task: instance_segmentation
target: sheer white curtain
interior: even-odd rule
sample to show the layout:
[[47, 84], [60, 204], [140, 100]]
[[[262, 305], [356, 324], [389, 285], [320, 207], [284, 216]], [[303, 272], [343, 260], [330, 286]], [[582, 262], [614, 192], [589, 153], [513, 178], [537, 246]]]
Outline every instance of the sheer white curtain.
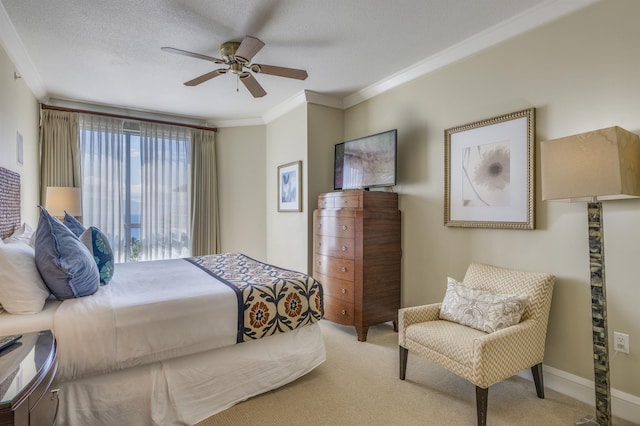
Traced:
[[116, 262], [123, 262], [125, 258], [125, 225], [123, 221], [124, 207], [125, 177], [125, 136], [123, 132], [123, 120], [95, 115], [79, 115], [79, 133], [81, 157], [83, 220], [85, 226], [95, 225], [108, 237], [112, 245]]
[[191, 144], [190, 129], [182, 127], [140, 122], [141, 197], [141, 260], [164, 259], [189, 256], [191, 252], [190, 233]]

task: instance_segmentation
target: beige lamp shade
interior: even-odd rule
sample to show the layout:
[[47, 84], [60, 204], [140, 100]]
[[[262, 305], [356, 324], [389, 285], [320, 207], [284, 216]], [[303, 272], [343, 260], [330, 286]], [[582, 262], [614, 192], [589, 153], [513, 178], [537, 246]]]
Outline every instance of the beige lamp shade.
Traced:
[[638, 135], [616, 126], [608, 128], [541, 142], [542, 200], [573, 201], [593, 201], [640, 197], [640, 139]]
[[57, 217], [62, 217], [65, 215], [65, 211], [72, 216], [81, 216], [82, 214], [81, 193], [80, 188], [70, 187], [47, 187], [46, 196], [46, 203], [45, 207], [50, 214]]

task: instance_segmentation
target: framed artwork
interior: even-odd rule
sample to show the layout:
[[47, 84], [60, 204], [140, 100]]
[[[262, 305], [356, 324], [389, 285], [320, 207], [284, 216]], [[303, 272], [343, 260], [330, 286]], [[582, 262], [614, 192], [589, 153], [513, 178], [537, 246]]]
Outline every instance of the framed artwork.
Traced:
[[535, 196], [534, 185], [535, 107], [520, 111], [472, 123], [445, 130], [445, 207], [444, 218], [446, 226], [516, 229], [534, 229], [534, 206]]
[[302, 161], [298, 161], [278, 166], [278, 212], [302, 212], [302, 179], [301, 175]]

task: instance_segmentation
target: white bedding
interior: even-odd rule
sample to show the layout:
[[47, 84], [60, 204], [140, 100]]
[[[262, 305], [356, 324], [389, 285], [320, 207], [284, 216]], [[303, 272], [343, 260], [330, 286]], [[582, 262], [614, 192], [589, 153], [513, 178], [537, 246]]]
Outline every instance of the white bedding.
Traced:
[[0, 314], [0, 334], [15, 334], [52, 328], [57, 339], [59, 368], [55, 383], [60, 389], [60, 409], [57, 425], [191, 425], [250, 397], [279, 387], [309, 372], [326, 359], [324, 343], [318, 324], [311, 324], [292, 331], [237, 344], [237, 297], [234, 291], [191, 263], [183, 260], [173, 260], [122, 264], [117, 264], [112, 281], [92, 296], [64, 301], [48, 300], [42, 313], [31, 315]]
[[232, 290], [189, 262], [180, 259], [161, 261], [117, 264], [112, 281], [92, 296], [63, 301], [54, 313], [53, 329], [59, 346], [59, 380], [66, 380], [108, 372], [235, 344], [237, 332], [237, 298]]

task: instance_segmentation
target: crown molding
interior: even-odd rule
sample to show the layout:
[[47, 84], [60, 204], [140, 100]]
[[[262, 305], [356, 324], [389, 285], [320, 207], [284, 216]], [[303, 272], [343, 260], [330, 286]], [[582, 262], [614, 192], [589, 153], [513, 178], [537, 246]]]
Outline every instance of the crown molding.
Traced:
[[18, 72], [26, 84], [37, 99], [42, 102], [47, 98], [47, 93], [42, 80], [24, 46], [1, 1], [0, 3], [0, 43], [16, 68]]
[[344, 98], [343, 103], [345, 108], [349, 108], [378, 95], [399, 86], [484, 50], [521, 34], [567, 15], [602, 0], [549, 0], [494, 26], [430, 57]]

